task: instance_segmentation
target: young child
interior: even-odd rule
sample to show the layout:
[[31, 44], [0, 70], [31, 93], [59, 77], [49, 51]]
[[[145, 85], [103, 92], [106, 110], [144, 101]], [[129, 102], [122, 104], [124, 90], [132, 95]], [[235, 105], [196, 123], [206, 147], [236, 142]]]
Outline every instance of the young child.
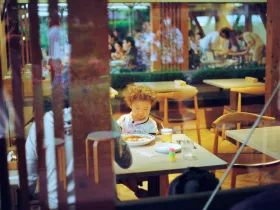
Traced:
[[[130, 85], [124, 90], [123, 95], [126, 103], [131, 110], [129, 114], [122, 115], [117, 122], [120, 127], [123, 134], [151, 134], [156, 135], [158, 132], [157, 123], [151, 118], [149, 116], [151, 108], [156, 104], [157, 94], [153, 90], [146, 86], [140, 86]], [[128, 180], [122, 180], [122, 183], [135, 193], [135, 196], [139, 198], [147, 197], [148, 195], [147, 191], [143, 189], [138, 187], [137, 181], [134, 179], [130, 179]]]
[[155, 105], [157, 98], [157, 94], [153, 90], [146, 86], [140, 86], [130, 85], [125, 89], [123, 93], [124, 99], [126, 103], [131, 110], [129, 114], [122, 115], [117, 122], [121, 128], [123, 134], [152, 134], [154, 135], [158, 133], [157, 125], [155, 121], [151, 118], [149, 116], [151, 108]]

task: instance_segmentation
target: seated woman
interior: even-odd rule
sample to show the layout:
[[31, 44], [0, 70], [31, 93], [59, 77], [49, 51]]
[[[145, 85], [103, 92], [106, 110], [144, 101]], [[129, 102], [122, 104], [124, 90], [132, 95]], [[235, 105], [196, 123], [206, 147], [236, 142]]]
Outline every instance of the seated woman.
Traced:
[[114, 60], [122, 60], [124, 59], [124, 55], [122, 46], [122, 42], [120, 41], [118, 41], [114, 43], [115, 52], [111, 53], [111, 58]]
[[[43, 118], [43, 124], [44, 142], [46, 155], [47, 175], [48, 205], [50, 209], [58, 209], [57, 178], [57, 170], [55, 158], [55, 149], [54, 145], [56, 140], [54, 132], [54, 120], [53, 111], [48, 111]], [[68, 183], [67, 187], [68, 195], [68, 204], [73, 204], [76, 202], [75, 189], [75, 183], [73, 177], [74, 168], [73, 147], [71, 129], [72, 125], [71, 123], [72, 119], [71, 108], [69, 105], [69, 85], [68, 83], [69, 79], [65, 79], [63, 85], [65, 89], [65, 106], [63, 110], [63, 117], [65, 133], [64, 137], [66, 154], [66, 172]], [[32, 198], [35, 194], [36, 187], [39, 176], [37, 146], [37, 135], [35, 123], [32, 123], [28, 135], [25, 146], [26, 156], [26, 164], [28, 175], [28, 185], [30, 198]], [[130, 150], [126, 142], [120, 137], [115, 138], [114, 154], [116, 163], [122, 168], [129, 168], [132, 163], [132, 158]], [[121, 133], [120, 129], [116, 121], [112, 117], [112, 131]], [[68, 78], [68, 73], [67, 71], [63, 77]]]

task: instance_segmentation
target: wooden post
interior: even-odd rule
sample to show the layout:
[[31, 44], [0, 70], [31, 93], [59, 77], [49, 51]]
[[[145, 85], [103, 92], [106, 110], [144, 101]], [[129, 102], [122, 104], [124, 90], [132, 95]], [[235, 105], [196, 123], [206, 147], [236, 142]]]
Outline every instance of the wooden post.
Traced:
[[25, 44], [26, 48], [26, 63], [28, 64], [30, 63], [29, 56], [29, 33], [28, 29], [27, 14], [27, 9], [25, 5], [24, 4], [24, 9], [23, 7], [24, 13], [24, 24], [25, 28], [24, 26], [25, 30], [25, 40], [26, 46]]
[[1, 36], [0, 45], [1, 62], [2, 74], [2, 78], [0, 78], [0, 79], [4, 78], [4, 77], [6, 74], [8, 70], [7, 55], [6, 42], [5, 25], [5, 21], [0, 21], [0, 38]]
[[[159, 41], [160, 41], [160, 35], [157, 33], [160, 29], [160, 3], [151, 3], [150, 15], [151, 21], [151, 30], [156, 36], [156, 40]], [[152, 63], [151, 67], [151, 71], [160, 71], [161, 65], [160, 51], [157, 50], [159, 48], [154, 44], [153, 43], [151, 51], [151, 55], [152, 55], [156, 52], [155, 51], [157, 52], [157, 60], [153, 62]]]
[[[52, 78], [52, 107], [54, 123], [54, 135], [56, 139], [64, 139], [64, 134], [65, 134], [63, 114], [64, 105], [65, 91], [62, 85], [62, 80], [60, 76], [62, 73], [62, 61], [58, 58], [54, 59], [53, 57], [50, 57], [50, 63], [54, 78]], [[58, 199], [59, 203], [58, 204], [59, 209], [67, 209], [67, 193], [65, 190], [63, 179], [60, 179], [61, 172], [60, 174], [57, 169], [57, 187]], [[58, 13], [58, 0], [48, 0], [49, 5], [48, 10], [51, 18], [55, 18], [54, 13]], [[67, 166], [62, 163], [66, 160], [65, 154], [71, 152], [66, 150], [66, 153], [62, 152], [62, 155], [58, 158], [56, 156], [56, 162], [57, 168], [59, 168], [62, 170], [59, 172], [65, 171]], [[54, 43], [50, 42], [49, 45], [51, 49], [54, 49]], [[63, 178], [66, 179], [63, 173]], [[63, 161], [59, 161], [59, 159], [62, 160]]]
[[[265, 84], [266, 90], [265, 97], [266, 101], [268, 100], [279, 81], [280, 67], [280, 30], [278, 22], [280, 18], [280, 0], [267, 0], [267, 31], [266, 35], [267, 39], [266, 44], [266, 79]], [[267, 115], [271, 116], [275, 116], [279, 121], [280, 117], [280, 96], [278, 91], [278, 96], [274, 98], [272, 102], [267, 111]]]
[[181, 69], [179, 70], [188, 70], [189, 66], [189, 53], [188, 30], [188, 22], [189, 17], [188, 8], [188, 3], [181, 3], [181, 9], [180, 7], [181, 15], [181, 21], [180, 19], [181, 26], [181, 30], [183, 37], [184, 41], [183, 48], [183, 57], [184, 61], [181, 66]]
[[25, 144], [24, 125], [23, 102], [22, 86], [21, 67], [21, 47], [20, 42], [21, 36], [19, 30], [18, 13], [17, 0], [10, 0], [8, 6], [7, 10], [10, 17], [9, 21], [10, 21], [12, 27], [11, 34], [9, 39], [10, 45], [9, 53], [11, 60], [10, 64], [12, 68], [12, 89], [13, 101], [15, 112], [15, 114], [17, 117], [15, 121], [15, 130], [16, 144], [18, 156], [19, 182], [20, 187], [22, 193], [20, 194], [21, 204], [23, 205], [19, 206], [23, 209], [29, 209], [29, 198], [27, 193], [28, 191], [27, 172], [26, 165]]
[[39, 196], [40, 205], [43, 210], [48, 208], [47, 180], [45, 149], [43, 149], [44, 141], [43, 143], [44, 135], [44, 128], [43, 117], [44, 113], [43, 108], [42, 82], [41, 80], [42, 76], [42, 68], [41, 64], [42, 58], [40, 43], [40, 29], [38, 11], [38, 0], [31, 0], [28, 8], [29, 16], [29, 20], [33, 20], [28, 23], [30, 25], [31, 47], [33, 48], [32, 52], [33, 54], [31, 62], [32, 63], [33, 87], [32, 86], [33, 92], [33, 97], [34, 119], [36, 126], [36, 135], [38, 160], [39, 186], [40, 191]]
[[200, 25], [200, 24], [197, 19], [197, 18], [193, 13], [192, 18], [195, 22], [196, 26], [198, 29], [199, 33], [201, 33], [203, 37], [202, 38], [206, 35], [205, 34], [201, 26]]
[[74, 161], [74, 172], [76, 203], [76, 209], [101, 209], [112, 210], [115, 206], [115, 177], [113, 173], [113, 164], [111, 154], [111, 144], [108, 142], [101, 143], [104, 144], [98, 148], [99, 176], [99, 184], [95, 183], [93, 176], [87, 176], [86, 171], [85, 142], [86, 138], [89, 133], [100, 131], [111, 131], [112, 127], [112, 119], [110, 109], [109, 96], [110, 78], [108, 77], [109, 71], [109, 59], [110, 55], [107, 47], [108, 43], [107, 35], [108, 33], [108, 20], [107, 1], [100, 1], [84, 0], [82, 4], [80, 0], [68, 0], [68, 14], [69, 42], [71, 46], [70, 75], [71, 75], [70, 94], [70, 100], [72, 116], [73, 149]]
[[21, 50], [22, 54], [21, 56], [22, 60], [22, 64], [23, 68], [25, 64], [24, 53], [25, 55], [24, 44], [25, 41], [23, 40], [24, 34], [24, 30], [22, 17], [23, 13], [22, 12], [22, 8], [20, 8], [19, 11], [20, 29], [21, 33], [21, 40], [22, 46]]
[[245, 31], [252, 32], [252, 14], [251, 9], [252, 9], [248, 4], [246, 7], [246, 13], [248, 14], [245, 14]]

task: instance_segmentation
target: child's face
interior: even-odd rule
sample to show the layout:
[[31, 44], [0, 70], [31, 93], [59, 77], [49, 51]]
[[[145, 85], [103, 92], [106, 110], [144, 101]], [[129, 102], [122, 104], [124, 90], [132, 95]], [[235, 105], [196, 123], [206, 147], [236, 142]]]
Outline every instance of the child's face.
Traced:
[[133, 101], [131, 107], [133, 120], [138, 121], [139, 121], [143, 120], [149, 116], [151, 108], [151, 102], [149, 101], [135, 100], [137, 101]]

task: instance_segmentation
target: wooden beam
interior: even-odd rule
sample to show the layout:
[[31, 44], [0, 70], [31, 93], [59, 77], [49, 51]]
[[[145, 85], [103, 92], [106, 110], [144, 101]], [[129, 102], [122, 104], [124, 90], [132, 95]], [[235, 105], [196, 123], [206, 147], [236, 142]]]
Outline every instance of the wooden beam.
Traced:
[[188, 3], [182, 3], [180, 4], [181, 6], [180, 10], [181, 14], [181, 21], [180, 19], [181, 26], [181, 30], [183, 37], [184, 41], [183, 48], [183, 58], [184, 62], [182, 63], [180, 71], [181, 70], [188, 70], [189, 68], [189, 53], [188, 30], [188, 26], [189, 20], [188, 22], [189, 17], [188, 8]]
[[257, 9], [258, 15], [260, 16], [263, 23], [266, 29], [267, 23], [267, 14], [266, 16], [267, 12], [267, 6], [265, 5], [259, 5]]
[[[151, 30], [156, 36], [156, 41], [160, 41], [160, 34], [158, 33], [160, 29], [160, 3], [152, 3], [151, 6], [150, 12], [151, 26]], [[157, 53], [157, 60], [153, 62], [152, 63], [151, 67], [151, 71], [159, 71], [161, 66], [160, 56], [160, 52], [157, 47], [155, 43], [154, 45], [153, 43], [151, 51], [151, 55], [153, 55]]]
[[41, 77], [42, 79], [42, 64], [41, 66], [42, 57], [40, 43], [40, 23], [38, 13], [38, 0], [31, 0], [28, 8], [29, 16], [30, 32], [32, 52], [33, 54], [31, 62], [32, 64], [32, 69], [33, 81], [35, 81], [32, 86], [34, 100], [33, 104], [34, 112], [34, 119], [36, 126], [36, 141], [37, 145], [36, 149], [38, 157], [38, 164], [39, 186], [40, 192], [39, 194], [40, 206], [43, 210], [48, 209], [48, 199], [47, 180], [46, 157], [45, 159], [46, 154], [46, 150], [44, 148], [44, 127], [43, 118], [44, 112], [43, 107], [42, 84]]
[[245, 14], [245, 31], [247, 31], [251, 32], [252, 30], [252, 14], [250, 10], [251, 10], [251, 8], [248, 4], [246, 7], [246, 10], [247, 14]]
[[197, 27], [199, 32], [202, 34], [202, 39], [205, 35], [205, 34], [201, 26], [200, 27], [200, 23], [198, 21], [196, 16], [194, 15], [192, 15], [192, 19], [195, 21], [196, 27]]
[[6, 74], [8, 70], [7, 53], [6, 42], [5, 25], [5, 21], [1, 21], [0, 24], [0, 38], [1, 36], [0, 45], [1, 62], [2, 74], [2, 78], [0, 78], [0, 79], [4, 78], [4, 77]]
[[9, 37], [10, 47], [9, 52], [11, 60], [10, 64], [12, 68], [12, 83], [13, 103], [15, 111], [16, 118], [14, 126], [15, 126], [15, 132], [16, 144], [18, 156], [19, 182], [20, 188], [22, 193], [20, 194], [21, 204], [21, 209], [29, 209], [29, 198], [28, 193], [27, 170], [26, 163], [25, 146], [24, 123], [23, 104], [22, 85], [21, 68], [22, 70], [21, 61], [21, 47], [20, 43], [21, 39], [21, 35], [19, 31], [18, 13], [17, 0], [10, 0], [8, 6], [7, 11], [10, 17], [9, 21], [12, 28], [13, 26], [13, 30], [10, 30], [10, 39]]
[[[280, 32], [280, 28], [278, 22], [280, 18], [280, 0], [268, 0], [267, 7], [267, 28], [266, 32], [267, 36], [266, 47], [266, 80], [265, 84], [266, 88], [265, 99], [268, 100], [279, 81], [280, 65], [280, 35], [279, 37]], [[280, 96], [278, 91], [278, 97], [275, 97], [268, 109], [267, 115], [271, 116], [275, 116], [279, 121], [280, 117], [280, 100], [279, 102]]]
[[88, 134], [93, 132], [102, 131], [112, 131], [112, 119], [110, 109], [109, 86], [110, 88], [109, 67], [109, 59], [110, 55], [107, 47], [108, 43], [108, 18], [107, 1], [100, 1], [84, 0], [82, 5], [80, 0], [68, 0], [68, 14], [69, 42], [71, 45], [71, 50], [70, 73], [71, 77], [70, 92], [70, 100], [72, 116], [73, 149], [74, 161], [74, 172], [76, 203], [75, 209], [103, 209], [110, 210], [114, 209], [115, 201], [115, 177], [113, 173], [113, 164], [111, 154], [111, 144], [107, 142], [98, 147], [99, 177], [99, 183], [95, 183], [93, 175], [87, 176], [85, 150], [85, 141]]

